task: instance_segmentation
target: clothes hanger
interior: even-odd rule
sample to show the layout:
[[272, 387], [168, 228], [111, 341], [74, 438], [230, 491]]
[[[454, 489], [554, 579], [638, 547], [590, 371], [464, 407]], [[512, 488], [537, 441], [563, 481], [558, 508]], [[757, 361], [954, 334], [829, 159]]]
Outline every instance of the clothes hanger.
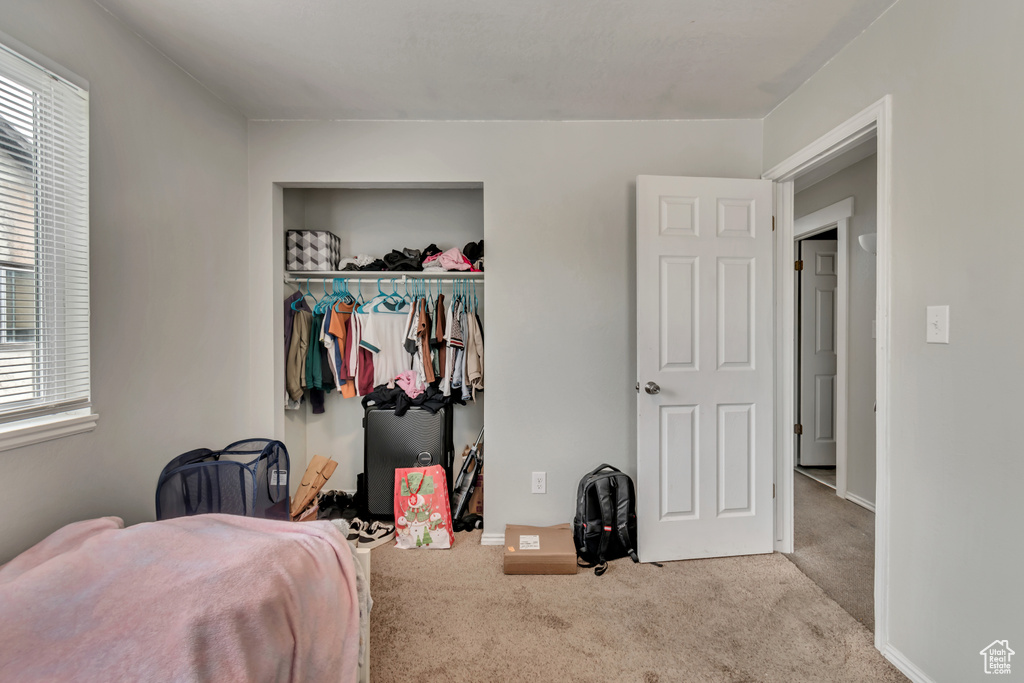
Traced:
[[[382, 279], [378, 278], [377, 281], [378, 295], [373, 296], [367, 301], [362, 302], [357, 309], [357, 312], [362, 313], [369, 313], [373, 311], [374, 306], [386, 297], [386, 296], [381, 287]], [[360, 288], [360, 297], [361, 295], [361, 286]]]
[[[309, 290], [309, 281], [307, 278], [306, 283], [307, 291], [303, 295], [301, 299], [297, 300], [290, 305], [293, 311], [299, 310], [296, 306], [308, 296], [314, 301], [314, 307], [318, 300], [313, 296]], [[300, 283], [298, 288], [300, 293], [302, 292], [301, 283]]]
[[[334, 307], [333, 309], [335, 313], [342, 314], [349, 312], [347, 311], [339, 310], [337, 305], [353, 303], [355, 299], [348, 288], [348, 280], [343, 278], [341, 279], [335, 279], [334, 282], [341, 290], [336, 293], [336, 298], [332, 304]], [[332, 284], [332, 289], [334, 288]]]
[[322, 315], [326, 312], [326, 307], [331, 304], [330, 295], [327, 291], [327, 281], [323, 280], [322, 284], [323, 290], [323, 294], [322, 296], [314, 308], [315, 313]]
[[370, 312], [398, 314], [405, 315], [409, 312], [406, 307], [407, 303], [398, 293], [397, 282], [396, 278], [391, 278], [392, 292], [388, 293], [383, 293], [378, 280], [378, 290], [381, 295], [370, 302]]

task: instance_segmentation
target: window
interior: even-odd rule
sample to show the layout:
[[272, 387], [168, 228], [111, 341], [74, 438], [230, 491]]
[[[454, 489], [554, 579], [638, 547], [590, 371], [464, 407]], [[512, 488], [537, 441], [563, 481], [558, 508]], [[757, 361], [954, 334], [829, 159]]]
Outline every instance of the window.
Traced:
[[[88, 429], [96, 420], [90, 413], [88, 162], [88, 91], [42, 64], [45, 60], [20, 47], [0, 46], [0, 450], [78, 431], [62, 425], [60, 433], [47, 435], [47, 424], [92, 417]], [[9, 435], [27, 427], [40, 436], [26, 441], [22, 433], [12, 442]]]

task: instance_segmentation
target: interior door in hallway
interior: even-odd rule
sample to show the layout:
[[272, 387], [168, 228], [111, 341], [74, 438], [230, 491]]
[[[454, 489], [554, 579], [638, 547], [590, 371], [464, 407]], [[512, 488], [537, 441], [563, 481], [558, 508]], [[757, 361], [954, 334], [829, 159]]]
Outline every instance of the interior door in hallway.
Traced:
[[773, 546], [773, 272], [772, 185], [770, 181], [732, 179], [643, 176], [637, 178], [637, 501], [639, 554], [643, 562], [772, 552]]
[[837, 245], [836, 240], [820, 240], [806, 239], [799, 242], [801, 269], [798, 273], [800, 298], [799, 338], [799, 422], [802, 431], [798, 436], [797, 462], [803, 466], [836, 466], [836, 385], [837, 363], [836, 345]]

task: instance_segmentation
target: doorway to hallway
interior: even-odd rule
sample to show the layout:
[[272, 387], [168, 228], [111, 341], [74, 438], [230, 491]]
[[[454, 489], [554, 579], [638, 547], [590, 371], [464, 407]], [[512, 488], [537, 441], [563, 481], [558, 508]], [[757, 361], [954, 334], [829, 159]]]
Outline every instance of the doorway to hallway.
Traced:
[[870, 630], [874, 631], [874, 573], [875, 515], [867, 509], [836, 496], [831, 488], [798, 472], [794, 472], [794, 553], [785, 555], [847, 612]]

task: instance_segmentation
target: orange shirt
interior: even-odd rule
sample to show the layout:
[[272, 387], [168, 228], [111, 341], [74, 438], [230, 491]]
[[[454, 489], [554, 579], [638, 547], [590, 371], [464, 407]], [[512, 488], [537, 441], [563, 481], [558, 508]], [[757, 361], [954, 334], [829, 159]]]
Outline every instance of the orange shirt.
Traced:
[[[338, 302], [334, 306], [328, 331], [336, 338], [343, 359], [345, 347], [347, 324], [356, 303], [348, 303]], [[339, 376], [346, 382], [339, 387], [340, 394], [346, 398], [352, 398], [356, 396], [356, 387], [354, 378], [347, 376]], [[343, 362], [343, 368], [339, 368], [339, 375], [345, 370], [344, 374], [349, 374], [347, 362]]]

